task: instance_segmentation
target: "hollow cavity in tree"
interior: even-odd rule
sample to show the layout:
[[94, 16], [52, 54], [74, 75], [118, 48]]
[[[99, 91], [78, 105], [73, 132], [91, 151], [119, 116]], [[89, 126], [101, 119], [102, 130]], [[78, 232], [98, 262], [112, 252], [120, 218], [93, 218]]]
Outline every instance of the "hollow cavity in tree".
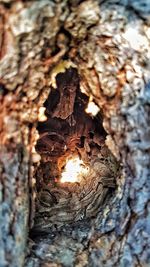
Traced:
[[106, 133], [102, 125], [102, 115], [95, 103], [91, 101], [88, 96], [80, 91], [80, 79], [76, 68], [71, 67], [63, 73], [59, 73], [56, 77], [56, 88], [51, 88], [50, 94], [44, 104], [46, 120], [38, 123], [39, 138], [36, 145], [36, 150], [41, 156], [41, 162], [36, 172], [37, 186], [36, 212], [35, 221], [35, 229], [45, 230], [54, 225], [58, 227], [66, 223], [70, 223], [81, 219], [94, 217], [102, 206], [106, 196], [111, 189], [115, 187], [115, 181], [118, 171], [118, 164], [113, 156], [105, 144]]

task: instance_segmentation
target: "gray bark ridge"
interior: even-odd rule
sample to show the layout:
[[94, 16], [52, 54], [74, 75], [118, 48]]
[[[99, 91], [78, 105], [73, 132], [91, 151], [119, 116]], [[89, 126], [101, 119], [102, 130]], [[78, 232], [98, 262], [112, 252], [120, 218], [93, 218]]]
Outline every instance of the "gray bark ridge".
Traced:
[[29, 205], [28, 196], [28, 173], [27, 156], [23, 155], [24, 152], [22, 147], [10, 148], [10, 145], [9, 148], [1, 147], [0, 158], [1, 180], [0, 193], [1, 191], [0, 208], [0, 237], [0, 267], [9, 266], [15, 266], [13, 267], [23, 266], [24, 262], [24, 259], [27, 247], [27, 236], [28, 214]]

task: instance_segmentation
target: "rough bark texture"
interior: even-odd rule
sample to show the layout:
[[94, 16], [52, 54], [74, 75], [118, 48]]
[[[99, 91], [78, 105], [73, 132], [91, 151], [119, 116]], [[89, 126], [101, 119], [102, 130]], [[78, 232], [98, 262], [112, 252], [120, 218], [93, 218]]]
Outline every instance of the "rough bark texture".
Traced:
[[[0, 139], [1, 143], [0, 163], [1, 181], [1, 221], [0, 227], [1, 237], [1, 259], [0, 266], [62, 266], [150, 266], [150, 172], [149, 168], [150, 162], [150, 79], [150, 16], [149, 18], [150, 4], [148, 0], [80, 1], [22, 1], [0, 0], [0, 35], [1, 59], [0, 63], [1, 85]], [[80, 78], [80, 86], [88, 95], [92, 96], [104, 115], [104, 127], [108, 134], [106, 140], [108, 147], [121, 163], [123, 169], [121, 178], [117, 180], [117, 187], [115, 193], [108, 200], [95, 219], [88, 221], [80, 221], [74, 224], [65, 226], [59, 231], [50, 232], [46, 235], [34, 236], [28, 247], [28, 256], [24, 264], [24, 260], [26, 247], [28, 214], [30, 213], [30, 224], [33, 225], [34, 204], [34, 191], [33, 187], [35, 170], [39, 162], [39, 157], [36, 153], [34, 148], [38, 135], [36, 130], [37, 122], [40, 118], [40, 109], [47, 98], [50, 90], [50, 85], [55, 86], [55, 76], [70, 66], [77, 68]], [[32, 191], [29, 212], [29, 190]]]

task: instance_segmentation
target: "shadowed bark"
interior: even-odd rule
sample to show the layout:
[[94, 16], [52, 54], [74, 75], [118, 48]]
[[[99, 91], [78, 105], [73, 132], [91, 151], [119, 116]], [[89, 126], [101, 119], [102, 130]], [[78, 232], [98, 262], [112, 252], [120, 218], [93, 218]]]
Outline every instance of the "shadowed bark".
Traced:
[[[0, 4], [0, 45], [1, 49], [0, 74], [0, 141], [1, 145], [0, 158], [0, 166], [1, 178], [0, 182], [1, 220], [0, 227], [1, 237], [0, 266], [91, 266], [150, 266], [150, 209], [149, 205], [150, 195], [150, 125], [150, 81], [150, 37], [149, 16], [150, 6], [149, 1], [144, 0], [96, 1], [92, 0], [82, 1], [16, 1], [2, 0]], [[82, 220], [64, 225], [59, 229], [50, 229], [47, 234], [33, 231], [34, 227], [36, 188], [36, 179], [42, 174], [37, 172], [40, 165], [40, 156], [35, 149], [35, 145], [39, 137], [36, 124], [43, 119], [42, 109], [52, 87], [56, 88], [56, 78], [59, 73], [63, 73], [70, 68], [76, 68], [80, 78], [80, 88], [98, 105], [103, 116], [103, 126], [107, 134], [105, 143], [114, 155], [122, 168], [122, 174], [116, 180], [116, 191], [107, 196], [103, 205], [95, 218]], [[62, 114], [71, 113], [73, 109], [71, 107]], [[55, 110], [55, 115], [59, 115], [59, 110]]]

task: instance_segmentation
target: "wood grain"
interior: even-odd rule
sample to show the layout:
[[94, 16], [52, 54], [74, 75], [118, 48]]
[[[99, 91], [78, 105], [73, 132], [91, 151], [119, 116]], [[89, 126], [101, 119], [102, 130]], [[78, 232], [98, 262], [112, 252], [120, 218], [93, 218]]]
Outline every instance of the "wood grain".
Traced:
[[[37, 200], [36, 211], [35, 228], [43, 230], [54, 225], [61, 226], [64, 224], [95, 216], [102, 205], [109, 189], [115, 186], [115, 177], [117, 174], [117, 170], [114, 171], [114, 165], [116, 162], [105, 144], [105, 139], [106, 133], [102, 126], [102, 119], [100, 114], [94, 118], [85, 113], [85, 109], [88, 103], [89, 99], [86, 95], [80, 92], [79, 85], [79, 76], [75, 68], [68, 68], [65, 73], [59, 73], [56, 77], [57, 89], [51, 88], [50, 94], [45, 102], [47, 121], [39, 123], [38, 126], [40, 137], [37, 142], [36, 149], [41, 155], [43, 164], [41, 164], [37, 173]], [[60, 177], [67, 159], [71, 157], [77, 156], [82, 159], [89, 169], [89, 172], [84, 176], [80, 177], [80, 183], [60, 183]], [[48, 174], [42, 169], [49, 165]], [[40, 172], [40, 179], [38, 179], [38, 172]]]

